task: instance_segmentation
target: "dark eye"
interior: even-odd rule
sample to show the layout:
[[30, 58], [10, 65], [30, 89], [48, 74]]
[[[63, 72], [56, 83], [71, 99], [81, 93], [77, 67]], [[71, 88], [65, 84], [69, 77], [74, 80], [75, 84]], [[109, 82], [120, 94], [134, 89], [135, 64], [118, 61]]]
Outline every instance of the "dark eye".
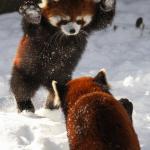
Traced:
[[61, 25], [65, 25], [69, 22], [66, 20], [62, 20], [61, 23]]
[[84, 23], [84, 21], [82, 20], [77, 20], [76, 23], [80, 25], [83, 25]]

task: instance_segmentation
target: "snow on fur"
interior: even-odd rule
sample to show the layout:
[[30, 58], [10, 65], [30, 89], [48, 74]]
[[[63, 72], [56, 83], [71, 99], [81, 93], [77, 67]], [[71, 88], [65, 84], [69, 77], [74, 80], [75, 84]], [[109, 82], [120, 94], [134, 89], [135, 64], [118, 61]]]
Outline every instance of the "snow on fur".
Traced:
[[[85, 53], [74, 74], [74, 77], [78, 77], [84, 75], [94, 75], [102, 68], [106, 68], [109, 83], [111, 83], [113, 92], [117, 98], [126, 97], [133, 101], [134, 105], [134, 112], [133, 121], [141, 144], [142, 150], [149, 150], [150, 145], [149, 141], [150, 131], [150, 110], [149, 112], [150, 104], [150, 50], [150, 15], [149, 17], [150, 9], [149, 10], [150, 0], [144, 0], [140, 1], [134, 0], [132, 2], [129, 0], [118, 1], [117, 8], [117, 12], [114, 24], [119, 26], [115, 33], [111, 27], [106, 31], [101, 31], [96, 33], [90, 37], [86, 53]], [[43, 88], [38, 92], [33, 101], [36, 107], [36, 114], [32, 114], [25, 112], [18, 114], [16, 112], [15, 102], [9, 88], [10, 70], [11, 72], [12, 61], [20, 38], [22, 34], [20, 27], [20, 22], [21, 18], [16, 14], [0, 15], [0, 134], [0, 147], [4, 150], [31, 150], [35, 149], [40, 150], [47, 150], [51, 149], [60, 150], [68, 150], [68, 146], [64, 118], [60, 110], [54, 111], [43, 110], [42, 107], [47, 94]], [[134, 28], [134, 25], [138, 17], [143, 17], [145, 22], [145, 29], [142, 35], [141, 31]]]

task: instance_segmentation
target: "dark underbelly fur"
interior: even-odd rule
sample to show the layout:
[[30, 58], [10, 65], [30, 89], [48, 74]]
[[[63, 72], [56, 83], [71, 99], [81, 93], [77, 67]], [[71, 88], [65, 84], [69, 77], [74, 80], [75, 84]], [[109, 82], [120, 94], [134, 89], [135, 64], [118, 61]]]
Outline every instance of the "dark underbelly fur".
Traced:
[[[28, 40], [25, 47], [25, 52], [22, 57], [20, 62], [19, 67], [15, 65], [13, 67], [11, 80], [10, 82], [12, 91], [15, 96], [19, 112], [26, 110], [34, 112], [34, 107], [31, 101], [31, 99], [40, 86], [46, 87], [49, 91], [49, 95], [46, 104], [46, 108], [53, 108], [53, 101], [54, 93], [51, 87], [52, 80], [55, 80], [64, 85], [67, 81], [71, 79], [72, 73], [77, 65], [85, 48], [86, 44], [87, 34], [83, 34], [75, 36], [58, 36], [59, 32], [60, 33], [59, 29], [52, 26], [46, 21], [43, 17], [40, 24], [36, 25], [28, 23], [24, 18], [22, 24], [25, 37], [27, 34]], [[105, 28], [109, 24], [111, 23], [115, 12], [113, 9], [111, 12], [102, 12], [97, 6], [97, 12], [93, 18], [93, 20], [90, 25], [83, 29], [86, 33], [90, 34], [94, 30]]]
[[[86, 37], [82, 36], [82, 40], [75, 37], [62, 37], [62, 39], [60, 39], [60, 37], [53, 38], [51, 35], [47, 40], [42, 41], [44, 40], [42, 38], [30, 40], [28, 45], [27, 47], [27, 51], [26, 55], [22, 60], [20, 69], [28, 76], [30, 76], [36, 79], [39, 84], [49, 88], [51, 87], [51, 81], [54, 80], [64, 84], [65, 83], [69, 80], [71, 79], [72, 73], [80, 59], [82, 54], [85, 49], [86, 41]], [[51, 37], [52, 37], [53, 41], [51, 40]]]

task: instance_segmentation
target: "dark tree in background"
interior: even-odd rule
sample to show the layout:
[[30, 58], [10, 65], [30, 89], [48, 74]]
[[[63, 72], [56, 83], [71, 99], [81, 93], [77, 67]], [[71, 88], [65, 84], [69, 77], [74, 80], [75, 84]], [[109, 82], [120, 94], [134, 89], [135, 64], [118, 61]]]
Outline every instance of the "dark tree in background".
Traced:
[[22, 0], [0, 0], [0, 14], [4, 13], [8, 13], [16, 11], [18, 11], [19, 7], [21, 4]]
[[[18, 11], [19, 7], [23, 1], [26, 1], [24, 0], [0, 0], [0, 14], [4, 13], [8, 13], [16, 11]], [[130, 0], [122, 0], [126, 2], [126, 3], [130, 3], [132, 1]], [[33, 1], [37, 1], [35, 2], [40, 1], [42, 0], [40, 0], [31, 0]], [[137, 1], [139, 0], [135, 0]]]

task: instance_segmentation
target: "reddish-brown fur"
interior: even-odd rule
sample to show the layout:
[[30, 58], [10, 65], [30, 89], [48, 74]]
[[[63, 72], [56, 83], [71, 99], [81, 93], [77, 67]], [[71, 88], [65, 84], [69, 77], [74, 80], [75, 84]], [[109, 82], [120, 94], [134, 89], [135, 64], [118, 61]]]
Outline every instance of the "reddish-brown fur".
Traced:
[[14, 61], [14, 65], [19, 68], [21, 63], [21, 60], [25, 53], [26, 48], [25, 48], [28, 42], [29, 38], [26, 34], [25, 37], [24, 35], [20, 42], [16, 55]]
[[74, 1], [66, 0], [61, 0], [58, 2], [52, 2], [54, 1], [50, 2], [50, 3], [47, 7], [43, 9], [43, 12], [46, 17], [47, 18], [53, 16], [57, 16], [57, 15], [61, 16], [65, 16], [67, 15], [71, 16], [72, 21], [75, 21], [77, 16], [92, 15], [94, 15], [95, 11], [96, 5], [92, 0], [72, 0]]
[[103, 89], [103, 85], [97, 82], [95, 78], [85, 77], [77, 79], [71, 81], [67, 84], [66, 89], [65, 95], [62, 102], [62, 107], [66, 106], [67, 108], [65, 113], [66, 115], [66, 123], [69, 141], [71, 150], [140, 150], [139, 142], [131, 121], [126, 111], [122, 105], [108, 92]]

